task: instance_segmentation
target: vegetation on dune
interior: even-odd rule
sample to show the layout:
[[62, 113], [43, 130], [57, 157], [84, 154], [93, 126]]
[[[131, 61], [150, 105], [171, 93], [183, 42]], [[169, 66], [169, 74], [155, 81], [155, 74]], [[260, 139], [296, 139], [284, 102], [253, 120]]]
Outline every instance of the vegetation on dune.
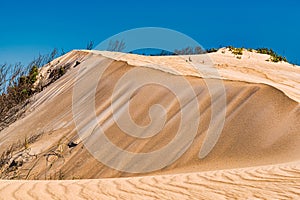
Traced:
[[87, 51], [88, 50], [92, 50], [94, 46], [94, 41], [89, 41], [86, 46]]
[[218, 51], [214, 48], [206, 50], [199, 46], [194, 47], [188, 46], [187, 47], [180, 49], [176, 49], [172, 51], [161, 49], [150, 48], [146, 48], [138, 49], [130, 52], [128, 53], [141, 55], [156, 56], [165, 56], [184, 55], [193, 55], [209, 53]]
[[206, 52], [209, 53], [217, 52], [219, 50], [216, 48], [209, 48], [211, 49], [207, 49]]
[[31, 152], [27, 150], [30, 149], [30, 145], [37, 141], [42, 135], [42, 133], [38, 133], [40, 134], [32, 135], [29, 137], [25, 136], [24, 140], [19, 140], [10, 145], [0, 156], [0, 179], [27, 179], [30, 174], [32, 168], [30, 169], [26, 169], [26, 172], [22, 175], [20, 174], [20, 170], [24, 164], [30, 160], [30, 159], [37, 158], [37, 155], [29, 153]]
[[277, 62], [281, 61], [288, 62], [286, 58], [285, 57], [280, 55], [275, 52], [270, 48], [271, 49], [265, 48], [260, 48], [256, 49], [257, 53], [266, 54], [271, 56], [271, 58], [270, 58], [272, 62]]
[[[271, 56], [270, 61], [275, 62], [279, 62], [281, 61], [288, 62], [288, 61], [285, 57], [278, 54], [273, 50], [268, 48], [259, 48], [255, 49], [249, 48], [247, 49], [249, 52], [253, 52], [255, 51], [257, 53], [270, 55]], [[238, 48], [231, 46], [229, 46], [225, 48], [227, 48], [235, 55], [236, 55], [239, 60], [243, 54], [243, 52], [244, 48]]]
[[122, 52], [126, 47], [126, 45], [124, 41], [122, 40], [118, 41], [120, 40], [111, 40], [108, 45], [107, 49], [106, 49], [107, 51]]
[[[181, 49], [175, 49], [173, 54], [172, 55], [193, 55], [209, 53], [215, 52], [219, 49], [211, 48], [206, 50], [204, 49], [200, 46], [197, 46], [193, 47], [189, 46]], [[171, 54], [159, 54], [162, 55], [169, 55]]]
[[187, 47], [180, 49], [176, 49], [172, 51], [165, 50], [159, 49], [150, 48], [140, 49], [134, 51], [128, 52], [130, 53], [134, 53], [139, 55], [158, 56], [166, 56], [185, 55], [197, 55], [201, 54], [210, 53], [218, 51], [219, 50], [215, 48], [211, 48], [206, 50], [199, 46], [191, 47], [192, 46], [187, 46]]
[[197, 46], [195, 47], [188, 47], [181, 49], [175, 49], [174, 52], [175, 55], [188, 55], [203, 54], [207, 52], [202, 48], [203, 47]]
[[[288, 62], [289, 61], [285, 57], [278, 54], [273, 50], [270, 48], [258, 48], [256, 49], [248, 48], [247, 51], [251, 52], [255, 52], [257, 53], [270, 55], [270, 60], [267, 61], [277, 62], [284, 61], [284, 62]], [[204, 50], [200, 47], [194, 47], [196, 48], [191, 47], [187, 47], [179, 50], [175, 50], [173, 55], [188, 55], [199, 54], [210, 53], [218, 51], [220, 49], [215, 48], [207, 49], [206, 51]], [[225, 47], [235, 55], [237, 59], [241, 59], [243, 54], [243, 51], [246, 50], [246, 49], [242, 47], [240, 48], [230, 46]], [[225, 53], [225, 51], [222, 51], [222, 53]], [[159, 55], [163, 55], [165, 54], [161, 54]]]
[[[27, 100], [36, 92], [42, 89], [38, 87], [34, 87], [35, 82], [37, 81], [39, 72], [39, 68], [50, 62], [60, 55], [56, 48], [50, 54], [40, 55], [35, 59], [27, 66], [25, 66], [20, 63], [13, 65], [4, 64], [0, 65], [0, 131], [5, 127], [18, 118], [18, 113], [28, 102]], [[64, 73], [60, 71], [59, 73]]]
[[236, 48], [232, 46], [231, 46], [226, 47], [230, 50], [228, 51], [231, 51], [233, 54], [238, 55], [243, 55], [243, 52], [244, 48]]

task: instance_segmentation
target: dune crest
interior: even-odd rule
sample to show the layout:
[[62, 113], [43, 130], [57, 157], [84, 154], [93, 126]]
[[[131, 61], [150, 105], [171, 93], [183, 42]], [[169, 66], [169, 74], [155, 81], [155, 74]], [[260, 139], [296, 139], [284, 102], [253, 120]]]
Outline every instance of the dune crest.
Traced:
[[220, 48], [218, 52], [199, 55], [165, 56], [144, 56], [132, 54], [126, 54], [117, 52], [99, 51], [92, 50], [84, 52], [90, 52], [104, 56], [109, 58], [127, 62], [129, 64], [135, 66], [140, 66], [152, 68], [179, 75], [194, 76], [208, 78], [216, 78], [210, 76], [211, 65], [218, 70], [221, 79], [236, 81], [243, 81], [251, 83], [263, 83], [274, 87], [282, 91], [295, 101], [300, 102], [300, 67], [284, 62], [275, 63], [267, 60], [271, 57], [268, 55], [250, 52], [245, 49], [239, 59], [232, 52], [225, 48]]

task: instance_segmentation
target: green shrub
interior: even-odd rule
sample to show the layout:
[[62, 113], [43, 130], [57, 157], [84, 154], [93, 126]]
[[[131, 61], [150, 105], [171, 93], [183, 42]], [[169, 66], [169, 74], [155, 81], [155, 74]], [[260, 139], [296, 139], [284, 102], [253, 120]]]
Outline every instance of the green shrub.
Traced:
[[[14, 114], [20, 111], [25, 112], [21, 109], [28, 103], [27, 99], [31, 97], [35, 92], [38, 92], [42, 89], [32, 85], [37, 81], [39, 72], [39, 68], [49, 63], [58, 56], [58, 52], [55, 48], [50, 54], [41, 55], [32, 61], [26, 67], [20, 63], [17, 63], [13, 65], [3, 64], [0, 65], [0, 131], [8, 126], [20, 117]], [[65, 67], [60, 73], [64, 73], [66, 69]]]
[[227, 47], [229, 50], [230, 51], [234, 54], [237, 55], [243, 55], [243, 48], [236, 48], [232, 46], [230, 46]]
[[286, 58], [280, 55], [279, 55], [271, 49], [265, 48], [259, 48], [255, 50], [258, 52], [256, 53], [266, 54], [271, 56], [270, 60], [273, 62], [279, 62], [281, 61], [288, 62]]
[[20, 92], [23, 94], [27, 95], [28, 93], [27, 89], [24, 89]]
[[38, 72], [38, 68], [35, 64], [30, 70], [29, 75], [29, 80], [31, 84], [35, 83], [37, 79]]
[[59, 69], [59, 75], [62, 76], [65, 74], [65, 70], [64, 67], [61, 66]]

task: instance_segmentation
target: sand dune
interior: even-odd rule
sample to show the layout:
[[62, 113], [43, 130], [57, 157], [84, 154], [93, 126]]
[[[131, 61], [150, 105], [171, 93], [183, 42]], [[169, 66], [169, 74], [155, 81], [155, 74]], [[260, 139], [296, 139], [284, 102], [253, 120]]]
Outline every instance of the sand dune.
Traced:
[[[0, 181], [0, 193], [16, 198], [28, 197], [37, 198], [51, 198], [64, 199], [67, 194], [70, 200], [74, 191], [78, 199], [112, 198], [185, 199], [268, 198], [297, 198], [300, 192], [299, 168], [300, 152], [300, 68], [286, 63], [272, 63], [266, 61], [267, 56], [245, 51], [243, 57], [239, 59], [229, 52], [221, 51], [209, 55], [152, 57], [107, 52], [87, 51], [73, 51], [45, 66], [41, 71], [40, 84], [45, 85], [49, 84], [49, 71], [59, 67], [68, 65], [71, 69], [62, 77], [35, 96], [24, 118], [0, 132], [0, 155], [18, 140], [21, 144], [18, 150], [10, 161], [23, 159], [22, 166], [13, 170], [7, 165], [2, 168], [1, 179], [92, 179], [92, 180], [48, 181]], [[183, 128], [185, 133], [192, 132], [192, 122], [197, 113], [201, 113], [193, 140], [183, 141], [183, 148], [188, 147], [183, 153], [181, 148], [171, 148], [165, 152], [173, 163], [161, 169], [147, 172], [155, 162], [162, 160], [160, 156], [148, 163], [114, 161], [111, 148], [104, 148], [99, 152], [110, 163], [117, 163], [127, 169], [133, 169], [135, 165], [146, 170], [139, 173], [126, 172], [111, 168], [95, 159], [84, 146], [85, 140], [92, 146], [97, 146], [97, 140], [92, 140], [95, 126], [91, 122], [93, 118], [93, 107], [106, 136], [113, 144], [127, 151], [140, 154], [152, 152], [172, 143], [179, 129], [182, 118], [182, 105], [178, 97], [183, 97], [187, 126]], [[110, 106], [112, 101], [119, 117], [126, 116], [125, 107], [129, 106], [130, 117], [140, 127], [128, 126], [128, 130], [137, 135], [144, 136], [160, 126], [160, 119], [151, 129], [140, 128], [152, 122], [148, 112], [152, 105], [159, 104], [165, 108], [165, 126], [158, 134], [150, 138], [139, 138], [125, 133], [116, 122]], [[211, 119], [215, 111], [221, 116], [223, 111], [226, 117], [222, 132], [212, 149], [203, 159], [199, 159], [199, 151], [205, 143], [211, 124]], [[173, 84], [176, 88], [185, 88], [182, 78], [189, 84], [196, 96], [191, 96], [186, 89], [181, 89], [177, 95], [162, 85], [149, 84], [132, 92], [128, 105], [126, 97], [139, 81], [147, 79], [152, 76]], [[213, 95], [221, 98], [223, 90], [216, 87], [212, 94], [208, 84], [215, 85], [221, 82], [225, 92], [225, 102], [220, 98], [212, 98]], [[125, 81], [118, 88], [118, 80], [133, 71], [137, 73], [129, 81]], [[34, 138], [27, 149], [22, 148], [22, 141], [29, 137]], [[111, 63], [103, 73], [98, 85], [99, 72], [107, 63]], [[216, 67], [220, 76], [217, 77], [210, 65]], [[93, 93], [96, 85], [94, 101], [89, 98]], [[78, 135], [78, 126], [85, 132]], [[223, 102], [226, 109], [219, 107]], [[196, 101], [198, 108], [193, 106]], [[76, 102], [74, 111], [74, 97]]]

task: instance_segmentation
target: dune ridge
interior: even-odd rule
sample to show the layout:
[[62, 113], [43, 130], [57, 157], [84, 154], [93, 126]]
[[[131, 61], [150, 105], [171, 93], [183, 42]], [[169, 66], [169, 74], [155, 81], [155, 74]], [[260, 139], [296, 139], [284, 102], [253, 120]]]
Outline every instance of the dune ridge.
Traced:
[[[295, 101], [300, 102], [300, 90], [299, 85], [300, 81], [300, 70], [299, 66], [293, 65], [285, 62], [273, 63], [275, 62], [266, 61], [271, 57], [268, 55], [255, 53], [244, 50], [240, 60], [226, 48], [221, 48], [217, 52], [208, 54], [196, 55], [166, 56], [143, 56], [131, 54], [126, 54], [117, 52], [97, 51], [84, 51], [86, 52], [90, 52], [110, 58], [126, 62], [131, 65], [136, 66], [140, 66], [158, 69], [167, 72], [179, 75], [182, 75], [209, 78], [218, 78], [226, 80], [239, 81], [244, 81], [250, 83], [260, 83], [270, 85], [282, 91]], [[219, 77], [211, 76], [211, 67], [208, 66], [212, 66], [218, 70]]]

